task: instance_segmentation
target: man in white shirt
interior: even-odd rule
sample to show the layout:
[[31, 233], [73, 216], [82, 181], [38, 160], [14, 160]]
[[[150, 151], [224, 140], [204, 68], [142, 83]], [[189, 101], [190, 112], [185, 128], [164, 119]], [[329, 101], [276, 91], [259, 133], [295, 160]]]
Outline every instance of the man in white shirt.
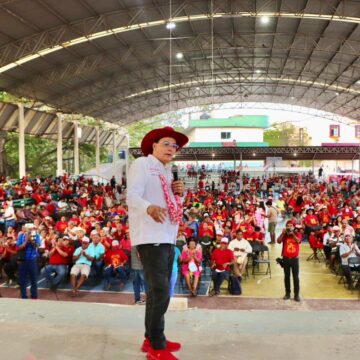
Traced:
[[236, 230], [236, 238], [231, 241], [228, 248], [233, 251], [236, 261], [235, 261], [233, 269], [235, 276], [242, 277], [243, 273], [246, 268], [247, 262], [248, 261], [247, 256], [252, 253], [252, 248], [248, 240], [244, 239], [242, 230]]
[[178, 359], [171, 353], [180, 349], [181, 344], [167, 341], [164, 332], [165, 323], [164, 318], [170, 300], [169, 287], [175, 251], [174, 250], [179, 224], [182, 219], [182, 198], [184, 194], [184, 185], [182, 181], [176, 181], [175, 174], [173, 180], [170, 163], [176, 152], [188, 142], [187, 136], [175, 131], [169, 127], [160, 129], [155, 129], [146, 134], [142, 141], [141, 146], [142, 151], [145, 156], [135, 160], [130, 169], [128, 178], [127, 199], [129, 218], [130, 236], [133, 246], [136, 246], [144, 269], [144, 273], [148, 288], [146, 304], [145, 327], [145, 338], [141, 350], [146, 353], [149, 360], [168, 360]]
[[4, 213], [5, 227], [5, 233], [7, 233], [7, 231], [10, 226], [13, 228], [15, 228], [16, 220], [14, 209], [8, 202], [4, 201], [3, 204]]
[[349, 288], [353, 290], [353, 283], [351, 275], [351, 269], [349, 265], [349, 259], [355, 257], [359, 257], [360, 255], [360, 251], [357, 245], [353, 243], [353, 236], [349, 234], [347, 234], [344, 238], [344, 243], [340, 245], [340, 249], [339, 249], [342, 265], [343, 274], [347, 280]]

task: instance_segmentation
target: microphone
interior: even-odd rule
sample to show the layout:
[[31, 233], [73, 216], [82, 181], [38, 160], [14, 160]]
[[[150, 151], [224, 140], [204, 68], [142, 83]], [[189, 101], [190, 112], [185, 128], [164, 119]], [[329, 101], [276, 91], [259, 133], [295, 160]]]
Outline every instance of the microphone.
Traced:
[[171, 168], [172, 174], [173, 175], [173, 179], [174, 181], [178, 181], [179, 180], [178, 173], [178, 169], [177, 165], [173, 164]]

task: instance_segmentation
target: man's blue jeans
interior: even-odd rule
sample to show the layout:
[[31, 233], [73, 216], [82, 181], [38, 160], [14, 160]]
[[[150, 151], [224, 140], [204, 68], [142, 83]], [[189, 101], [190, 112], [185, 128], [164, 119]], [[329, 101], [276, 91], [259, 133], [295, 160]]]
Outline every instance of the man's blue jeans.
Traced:
[[229, 271], [217, 272], [214, 269], [212, 272], [212, 280], [214, 285], [214, 289], [216, 293], [220, 293], [220, 289], [221, 285], [225, 279], [229, 278]]
[[106, 283], [106, 284], [110, 284], [113, 277], [114, 279], [116, 275], [119, 274], [120, 281], [123, 283], [125, 283], [127, 279], [126, 272], [123, 266], [120, 266], [116, 268], [114, 268], [111, 266], [104, 268], [104, 276]]
[[99, 279], [101, 279], [102, 278], [104, 263], [102, 260], [97, 260], [93, 262], [92, 269], [94, 269], [96, 278]]
[[134, 272], [134, 278], [133, 283], [135, 302], [142, 300], [140, 295], [141, 293], [141, 287], [145, 293], [148, 289], [147, 284], [144, 278], [144, 271], [142, 270], [133, 270]]
[[[51, 288], [52, 287], [57, 288], [63, 280], [65, 277], [67, 273], [67, 265], [46, 265], [45, 270], [45, 275], [48, 282]], [[55, 276], [52, 275], [55, 273]]]
[[31, 286], [31, 298], [36, 299], [38, 296], [37, 288], [38, 272], [38, 267], [37, 260], [35, 259], [33, 260], [26, 260], [21, 262], [19, 266], [19, 280], [20, 284], [21, 296], [24, 299], [28, 298], [27, 297], [27, 292], [26, 290], [27, 280], [28, 276], [30, 278]]

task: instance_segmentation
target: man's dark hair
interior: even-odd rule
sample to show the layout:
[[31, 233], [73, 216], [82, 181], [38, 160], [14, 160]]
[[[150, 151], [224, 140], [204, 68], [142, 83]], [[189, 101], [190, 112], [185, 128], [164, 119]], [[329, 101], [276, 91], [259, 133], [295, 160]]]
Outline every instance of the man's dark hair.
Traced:
[[270, 205], [272, 205], [272, 201], [270, 200], [269, 199], [266, 203], [266, 205], [272, 206]]
[[236, 234], [241, 233], [242, 233], [244, 232], [240, 229], [239, 228], [236, 232]]

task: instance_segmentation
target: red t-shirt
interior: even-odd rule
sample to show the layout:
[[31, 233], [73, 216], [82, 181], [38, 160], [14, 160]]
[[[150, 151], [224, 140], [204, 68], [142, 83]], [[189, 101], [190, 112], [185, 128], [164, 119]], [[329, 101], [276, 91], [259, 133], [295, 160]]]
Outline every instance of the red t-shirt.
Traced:
[[283, 243], [283, 256], [289, 258], [297, 258], [299, 255], [299, 245], [292, 236], [290, 236], [286, 238]]
[[119, 249], [115, 250], [110, 250], [106, 253], [104, 258], [106, 265], [110, 265], [114, 267], [115, 268], [119, 266], [123, 263], [128, 261], [128, 257], [124, 252], [123, 250]]
[[258, 237], [257, 233], [254, 231], [248, 232], [250, 231], [247, 231], [243, 232], [243, 234], [244, 239], [245, 239], [249, 241], [255, 241]]
[[68, 223], [67, 221], [61, 222], [63, 221], [58, 221], [55, 226], [55, 227], [59, 232], [64, 233], [67, 227], [68, 227]]
[[74, 251], [74, 247], [70, 246], [64, 246], [60, 249], [63, 251], [67, 253], [69, 255], [66, 257], [62, 256], [56, 249], [54, 253], [50, 258], [49, 261], [50, 266], [51, 265], [69, 265], [72, 255]]
[[224, 269], [223, 264], [226, 263], [231, 262], [234, 258], [234, 254], [232, 250], [228, 249], [220, 250], [222, 249], [218, 248], [213, 251], [211, 258], [215, 263], [215, 268], [219, 270], [226, 270], [228, 271], [230, 270], [230, 266], [228, 266]]
[[305, 224], [309, 226], [317, 226], [319, 224], [318, 219], [316, 215], [307, 215], [304, 220]]

